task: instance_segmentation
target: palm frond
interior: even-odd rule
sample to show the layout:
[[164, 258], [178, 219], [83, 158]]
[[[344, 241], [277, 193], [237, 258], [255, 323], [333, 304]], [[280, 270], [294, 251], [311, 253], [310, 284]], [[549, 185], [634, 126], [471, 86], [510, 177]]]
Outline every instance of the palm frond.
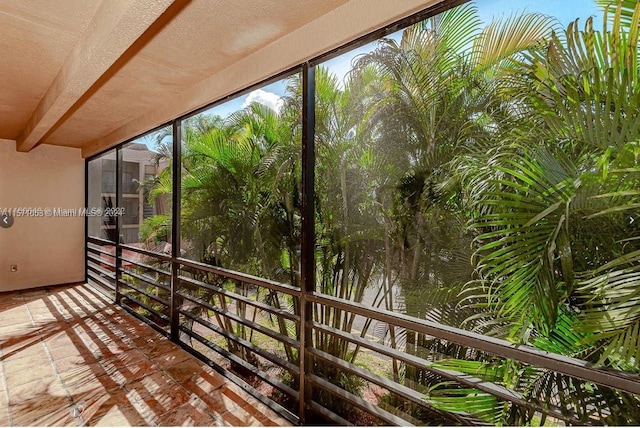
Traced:
[[558, 27], [558, 21], [550, 16], [534, 13], [516, 13], [502, 19], [495, 19], [483, 29], [479, 36], [473, 41], [472, 56], [472, 62], [474, 66], [482, 70], [506, 60], [514, 59], [514, 55], [527, 51], [543, 48], [553, 29]]

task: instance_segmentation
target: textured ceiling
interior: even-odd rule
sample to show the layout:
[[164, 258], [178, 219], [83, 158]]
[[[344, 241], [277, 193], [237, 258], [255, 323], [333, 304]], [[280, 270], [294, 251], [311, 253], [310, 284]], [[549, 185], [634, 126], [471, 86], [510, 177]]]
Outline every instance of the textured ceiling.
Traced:
[[8, 1], [2, 0], [0, 7], [0, 138], [15, 140], [55, 78], [71, 50], [79, 41], [102, 0], [57, 0], [53, 1], [31, 0]]
[[[314, 8], [300, 8], [300, 0], [257, 1], [245, 0], [197, 0], [191, 2], [170, 22], [93, 96], [61, 126], [46, 139], [47, 143], [80, 147], [87, 141], [95, 138], [96, 133], [104, 135], [112, 129], [114, 124], [123, 124], [133, 117], [137, 117], [159, 105], [171, 102], [175, 95], [219, 71], [343, 3], [348, 0], [314, 1]], [[107, 111], [110, 122], [97, 123], [96, 119]]]
[[400, 2], [381, 2], [375, 0], [113, 0], [1, 0], [0, 5], [0, 99], [0, 139], [17, 140], [17, 150], [28, 151], [41, 143], [83, 148], [86, 156], [145, 131], [174, 117], [316, 55], [381, 26], [428, 6], [435, 0], [404, 0]]

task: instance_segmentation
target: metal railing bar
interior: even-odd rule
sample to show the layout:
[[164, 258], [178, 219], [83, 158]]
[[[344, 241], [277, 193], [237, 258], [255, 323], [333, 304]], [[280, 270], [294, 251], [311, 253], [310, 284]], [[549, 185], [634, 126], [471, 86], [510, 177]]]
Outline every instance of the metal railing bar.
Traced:
[[275, 332], [254, 322], [250, 321], [231, 312], [212, 305], [194, 296], [184, 294], [183, 292], [179, 292], [176, 294], [186, 299], [199, 304], [215, 312], [232, 320], [268, 336], [279, 341], [290, 345], [297, 348], [299, 347], [299, 342], [291, 337]]
[[307, 352], [322, 360], [334, 365], [344, 371], [352, 373], [368, 381], [376, 384], [406, 399], [425, 407], [440, 413], [438, 409], [433, 408], [429, 403], [424, 400], [424, 395], [410, 388], [390, 380], [374, 374], [369, 371], [356, 366], [350, 363], [318, 349], [308, 348]]
[[315, 303], [327, 305], [363, 316], [432, 336], [499, 356], [512, 359], [567, 375], [596, 383], [602, 386], [624, 391], [634, 394], [640, 394], [640, 377], [613, 370], [602, 370], [595, 367], [585, 361], [540, 350], [522, 345], [516, 345], [504, 340], [483, 335], [425, 320], [418, 319], [401, 313], [396, 313], [381, 309], [372, 310], [365, 305], [318, 293], [310, 293], [307, 298]]
[[307, 379], [319, 387], [349, 403], [392, 425], [401, 426], [414, 426], [407, 421], [387, 411], [382, 409], [347, 391], [333, 384], [314, 374], [308, 374]]
[[150, 319], [138, 313], [132, 308], [125, 303], [121, 301], [120, 305], [129, 313], [133, 316], [142, 321], [148, 324], [157, 331], [166, 337], [170, 336], [166, 329], [156, 323]]
[[177, 262], [182, 265], [223, 276], [229, 278], [239, 280], [251, 284], [265, 287], [275, 291], [294, 296], [298, 296], [300, 293], [300, 289], [289, 285], [251, 275], [201, 263], [181, 258], [177, 258]]
[[507, 388], [458, 371], [428, 367], [433, 362], [369, 340], [353, 334], [321, 324], [313, 321], [312, 328], [330, 334], [381, 354], [430, 372], [439, 376], [482, 391], [504, 400], [541, 412], [558, 419], [578, 425], [582, 423], [577, 415], [570, 416], [565, 414], [559, 407], [547, 404], [543, 405], [532, 401], [527, 401], [518, 393]]
[[[315, 329], [333, 335], [384, 355], [401, 361], [421, 369], [426, 369], [424, 368], [429, 364], [433, 362], [405, 352], [400, 351], [391, 347], [375, 342], [354, 334], [313, 321], [310, 325]], [[439, 369], [426, 368], [428, 371]]]
[[[171, 273], [167, 271], [165, 271], [159, 268], [145, 264], [139, 261], [135, 261], [128, 259], [124, 257], [121, 257], [122, 261], [124, 261], [135, 265], [145, 269], [150, 270], [155, 272], [166, 276], [171, 277]], [[169, 262], [163, 261], [163, 263], [167, 263]]]
[[216, 325], [200, 317], [191, 314], [183, 310], [179, 310], [179, 313], [201, 324], [220, 335], [250, 350], [295, 375], [299, 375], [299, 370], [298, 366], [287, 361], [269, 352], [246, 340], [239, 337]]
[[171, 123], [171, 136], [173, 143], [171, 149], [172, 158], [171, 185], [171, 230], [170, 235], [171, 247], [170, 252], [171, 258], [170, 269], [171, 273], [170, 280], [170, 340], [175, 343], [179, 343], [179, 315], [177, 309], [177, 305], [176, 292], [180, 289], [179, 272], [179, 265], [174, 261], [181, 253], [181, 221], [182, 189], [182, 148], [182, 121], [175, 119]]
[[142, 254], [147, 256], [152, 257], [159, 259], [163, 261], [171, 261], [171, 256], [167, 255], [168, 254], [159, 253], [144, 249], [124, 244], [120, 244], [120, 248], [125, 249], [129, 251]]
[[[129, 295], [123, 295], [123, 298], [131, 301], [135, 303], [144, 309], [150, 312], [155, 315], [159, 318], [167, 322], [169, 321], [169, 317], [167, 315], [163, 314], [152, 308], [146, 304], [135, 298]], [[149, 318], [142, 316], [144, 315], [139, 315], [147, 319]]]
[[110, 241], [105, 239], [91, 236], [90, 236], [86, 238], [88, 242], [96, 244], [103, 246], [115, 246], [115, 242]]
[[155, 287], [159, 288], [168, 292], [170, 292], [170, 287], [161, 284], [149, 278], [146, 278], [142, 275], [140, 275], [134, 272], [124, 269], [121, 268], [120, 271], [123, 274], [129, 275], [141, 281], [143, 281]]
[[91, 279], [95, 281], [95, 282], [112, 291], [115, 291], [115, 285], [111, 284], [101, 277], [100, 276], [96, 276], [94, 272], [88, 272], [88, 279]]
[[97, 264], [102, 264], [112, 268], [115, 269], [115, 264], [113, 264], [105, 260], [98, 257], [94, 254], [91, 254], [87, 253], [87, 259], [88, 259]]
[[285, 393], [296, 400], [298, 400], [299, 396], [298, 392], [276, 379], [239, 357], [219, 346], [195, 332], [183, 326], [180, 326], [180, 331], [197, 340], [207, 347], [223, 356], [229, 360], [241, 366], [250, 371], [265, 382]]
[[92, 246], [94, 244], [88, 243], [87, 250], [94, 253], [99, 254], [110, 256], [115, 258], [115, 252], [110, 252], [105, 250], [100, 247], [96, 247]]
[[[374, 374], [367, 370], [354, 365], [325, 352], [315, 349], [309, 349], [306, 351], [317, 357], [338, 367], [344, 371], [350, 372], [364, 379], [390, 391], [408, 400], [428, 409], [445, 417], [451, 418], [460, 422], [464, 421], [468, 422], [475, 418], [467, 413], [459, 413], [448, 411], [444, 411], [434, 407], [425, 399], [425, 395], [415, 390], [386, 378]], [[520, 399], [521, 403], [529, 408], [536, 407]], [[542, 407], [537, 406], [538, 410], [547, 412]], [[460, 373], [461, 375], [469, 377], [471, 376]], [[564, 416], [563, 419], [568, 419]]]
[[146, 296], [151, 299], [152, 299], [157, 302], [168, 307], [169, 307], [169, 302], [159, 297], [154, 295], [147, 291], [142, 290], [125, 280], [121, 280], [121, 285], [122, 285], [137, 292]]
[[88, 260], [87, 264], [88, 268], [92, 270], [94, 272], [102, 275], [111, 279], [115, 281], [115, 273], [102, 268], [98, 266], [94, 263]]
[[341, 417], [333, 412], [322, 406], [314, 401], [310, 401], [307, 405], [308, 405], [309, 409], [321, 416], [327, 420], [333, 422], [337, 426], [353, 426], [355, 425]]
[[211, 368], [241, 388], [247, 393], [269, 407], [279, 415], [295, 425], [299, 424], [299, 418], [284, 407], [259, 392], [236, 374], [222, 367], [197, 350], [182, 342], [177, 342], [181, 347], [194, 356], [205, 363]]
[[204, 288], [242, 302], [265, 311], [289, 320], [299, 322], [300, 318], [296, 315], [255, 300], [250, 299], [236, 293], [231, 292], [219, 287], [190, 278], [182, 276], [178, 276], [180, 280], [196, 286]]

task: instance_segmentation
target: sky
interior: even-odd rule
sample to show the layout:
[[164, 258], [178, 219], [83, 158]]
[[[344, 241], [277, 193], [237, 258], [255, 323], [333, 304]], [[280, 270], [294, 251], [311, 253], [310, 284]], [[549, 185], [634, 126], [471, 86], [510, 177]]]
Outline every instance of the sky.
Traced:
[[[489, 23], [494, 18], [498, 19], [520, 11], [537, 12], [556, 17], [564, 28], [576, 18], [580, 18], [580, 29], [589, 16], [593, 16], [596, 29], [601, 28], [602, 14], [594, 0], [475, 0], [481, 20], [485, 23]], [[282, 80], [252, 91], [206, 111], [205, 114], [212, 114], [224, 117], [247, 106], [254, 101], [261, 102], [277, 111], [282, 104], [281, 97], [286, 91], [286, 80]], [[375, 49], [377, 43], [373, 42], [326, 61], [323, 65], [335, 74], [342, 80], [351, 68], [352, 61], [357, 56]], [[153, 151], [154, 134], [149, 134], [138, 141], [145, 143]], [[399, 40], [402, 34], [402, 30], [387, 36], [387, 37]]]
[[[517, 11], [536, 12], [556, 17], [564, 27], [577, 18], [580, 18], [581, 28], [585, 21], [590, 16], [594, 16], [598, 19], [601, 19], [602, 15], [594, 0], [476, 0], [480, 16], [485, 23], [490, 22], [492, 18], [499, 18], [510, 14]], [[595, 20], [595, 28], [601, 28], [600, 22]]]
[[[475, 0], [481, 21], [486, 24], [493, 20], [502, 18], [511, 14], [524, 11], [541, 13], [553, 16], [565, 27], [579, 17], [581, 26], [590, 15], [596, 17], [595, 28], [600, 28], [601, 24], [602, 14], [593, 0]], [[357, 56], [375, 49], [376, 43], [372, 42], [328, 61], [323, 64], [334, 73], [342, 78], [349, 72], [353, 59]], [[401, 30], [386, 37], [400, 41], [402, 30]]]

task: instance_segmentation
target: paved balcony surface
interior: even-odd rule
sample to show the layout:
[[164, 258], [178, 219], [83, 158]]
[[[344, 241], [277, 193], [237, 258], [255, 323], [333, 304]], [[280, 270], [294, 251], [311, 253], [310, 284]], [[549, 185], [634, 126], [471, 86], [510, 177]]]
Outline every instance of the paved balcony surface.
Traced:
[[86, 284], [0, 294], [0, 426], [78, 426], [82, 425], [95, 426], [281, 426], [290, 424], [244, 391], [125, 311], [109, 302], [107, 298]]

